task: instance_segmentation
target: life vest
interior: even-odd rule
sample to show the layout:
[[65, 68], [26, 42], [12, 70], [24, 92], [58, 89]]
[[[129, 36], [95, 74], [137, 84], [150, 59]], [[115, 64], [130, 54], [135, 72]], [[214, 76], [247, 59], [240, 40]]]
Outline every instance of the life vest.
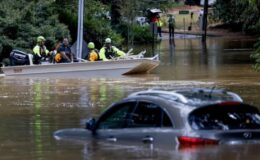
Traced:
[[88, 55], [88, 56], [87, 60], [90, 61], [95, 61], [99, 60], [99, 55], [97, 50], [91, 50]]
[[163, 25], [163, 23], [159, 18], [156, 22], [157, 27], [162, 27]]
[[62, 55], [60, 53], [56, 53], [54, 57], [55, 62], [57, 63], [61, 62], [62, 58]]
[[114, 46], [113, 46], [109, 48], [106, 47], [105, 50], [105, 55], [107, 59], [111, 59], [111, 57], [115, 57], [116, 55], [115, 51], [114, 50]]

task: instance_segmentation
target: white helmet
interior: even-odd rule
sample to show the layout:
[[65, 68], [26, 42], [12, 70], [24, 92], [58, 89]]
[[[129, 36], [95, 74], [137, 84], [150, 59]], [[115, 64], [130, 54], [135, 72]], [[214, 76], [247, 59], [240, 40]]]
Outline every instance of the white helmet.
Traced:
[[110, 38], [106, 38], [105, 41], [105, 43], [111, 43], [111, 39]]

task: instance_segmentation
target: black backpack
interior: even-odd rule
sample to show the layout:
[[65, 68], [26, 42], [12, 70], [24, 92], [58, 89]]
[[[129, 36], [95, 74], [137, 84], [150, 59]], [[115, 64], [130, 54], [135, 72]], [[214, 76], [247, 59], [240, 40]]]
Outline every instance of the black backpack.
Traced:
[[29, 65], [29, 58], [28, 54], [22, 51], [16, 50], [12, 50], [12, 52], [10, 54], [10, 63], [12, 66], [19, 65]]

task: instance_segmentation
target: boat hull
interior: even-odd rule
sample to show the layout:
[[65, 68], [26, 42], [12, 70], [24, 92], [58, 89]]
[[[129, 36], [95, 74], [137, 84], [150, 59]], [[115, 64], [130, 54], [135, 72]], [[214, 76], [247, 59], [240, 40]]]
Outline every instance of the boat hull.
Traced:
[[82, 73], [90, 75], [97, 75], [101, 76], [112, 75], [117, 75], [140, 74], [145, 74], [149, 73], [160, 64], [158, 60], [146, 59], [130, 59], [128, 60], [103, 61], [89, 62], [69, 63], [49, 64], [35, 65], [13, 66], [3, 67], [1, 68], [5, 76], [9, 76], [30, 75], [41, 75], [52, 74], [56, 75], [57, 74], [78, 73]]

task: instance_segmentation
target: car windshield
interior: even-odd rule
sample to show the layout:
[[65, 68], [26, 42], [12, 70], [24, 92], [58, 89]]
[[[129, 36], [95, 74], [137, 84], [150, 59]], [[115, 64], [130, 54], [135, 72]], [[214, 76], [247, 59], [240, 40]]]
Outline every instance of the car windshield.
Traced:
[[224, 106], [212, 105], [210, 106], [197, 109], [190, 114], [188, 118], [190, 124], [193, 129], [200, 130], [223, 130], [244, 129], [260, 129], [260, 116], [258, 111], [256, 108], [246, 105], [241, 105], [243, 104], [235, 105], [235, 104], [231, 106]]

